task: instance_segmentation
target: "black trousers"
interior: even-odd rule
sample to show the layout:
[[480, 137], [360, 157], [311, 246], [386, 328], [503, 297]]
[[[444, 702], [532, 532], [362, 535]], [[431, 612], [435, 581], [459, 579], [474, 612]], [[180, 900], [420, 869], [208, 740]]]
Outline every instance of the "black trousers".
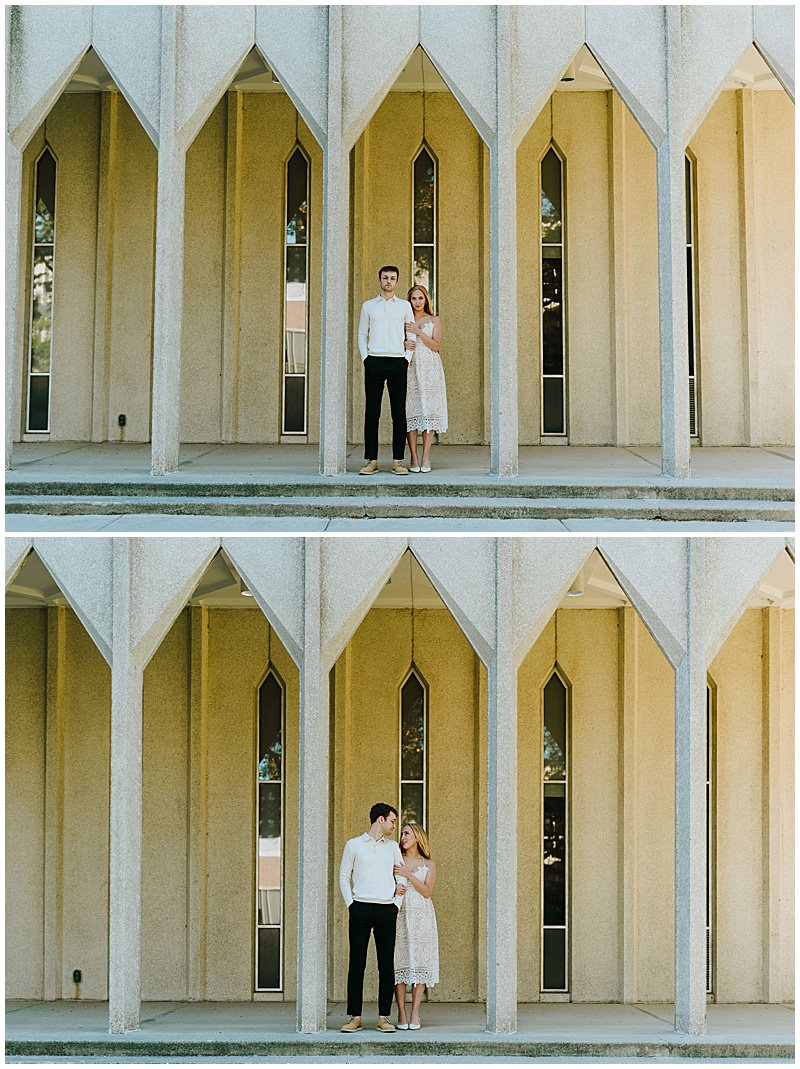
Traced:
[[364, 362], [365, 382], [365, 409], [364, 426], [365, 460], [376, 460], [378, 456], [378, 432], [384, 384], [388, 386], [393, 428], [392, 458], [398, 460], [404, 459], [406, 440], [406, 416], [407, 360], [403, 357], [368, 356]]
[[390, 1016], [394, 985], [394, 952], [398, 911], [394, 904], [377, 904], [354, 901], [349, 908], [349, 963], [347, 987], [347, 1014], [361, 1017], [363, 1001], [363, 985], [370, 934], [374, 932], [379, 977], [378, 1010], [380, 1016]]

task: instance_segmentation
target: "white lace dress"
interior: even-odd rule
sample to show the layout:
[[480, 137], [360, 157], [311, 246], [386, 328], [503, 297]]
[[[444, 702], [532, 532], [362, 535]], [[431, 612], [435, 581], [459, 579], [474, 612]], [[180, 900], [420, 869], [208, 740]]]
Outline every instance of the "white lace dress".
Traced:
[[[438, 930], [432, 899], [424, 897], [409, 881], [397, 919], [395, 950], [395, 984], [410, 984], [425, 983], [429, 988], [439, 982]], [[414, 871], [415, 877], [425, 882], [428, 871], [427, 864]]]
[[[415, 336], [415, 349], [408, 367], [406, 410], [407, 430], [446, 432], [448, 423], [446, 388], [442, 362], [438, 353], [428, 348], [420, 337]], [[431, 319], [422, 325], [421, 330], [429, 337], [433, 335], [434, 324]]]

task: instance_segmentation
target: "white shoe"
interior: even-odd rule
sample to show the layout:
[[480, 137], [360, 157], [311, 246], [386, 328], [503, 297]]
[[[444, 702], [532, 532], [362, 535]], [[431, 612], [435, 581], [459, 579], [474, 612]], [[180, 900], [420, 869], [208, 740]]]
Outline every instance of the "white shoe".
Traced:
[[421, 466], [419, 470], [423, 473], [428, 473], [432, 470], [431, 466]]
[[413, 473], [419, 473], [421, 469], [420, 466], [416, 465], [418, 466], [410, 466], [409, 470]]
[[408, 1030], [409, 1026], [408, 1023], [402, 1023], [398, 1022], [397, 1027], [398, 1030]]
[[411, 1030], [419, 1030], [421, 1026], [421, 1020], [420, 1023], [409, 1023], [408, 1028]]

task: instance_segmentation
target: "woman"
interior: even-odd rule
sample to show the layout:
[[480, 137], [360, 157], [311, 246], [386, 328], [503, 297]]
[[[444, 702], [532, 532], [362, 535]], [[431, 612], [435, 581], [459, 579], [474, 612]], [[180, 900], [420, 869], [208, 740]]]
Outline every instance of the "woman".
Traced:
[[[425, 831], [418, 823], [410, 822], [403, 826], [400, 837], [403, 864], [394, 866], [394, 876], [408, 880], [397, 922], [395, 952], [395, 991], [398, 1007], [398, 1029], [420, 1029], [420, 1006], [426, 985], [432, 988], [439, 980], [438, 936], [435, 912], [431, 898], [436, 880], [436, 863], [431, 859], [429, 841]], [[412, 1005], [410, 1022], [406, 1016], [406, 986], [412, 984]]]
[[[431, 472], [430, 450], [434, 434], [447, 431], [447, 403], [444, 372], [439, 352], [442, 334], [441, 321], [434, 315], [429, 294], [425, 286], [414, 286], [407, 294], [414, 312], [415, 322], [406, 324], [407, 339], [405, 347], [413, 352], [408, 371], [406, 408], [407, 436], [411, 454], [411, 472]], [[423, 447], [421, 463], [417, 456], [417, 433], [422, 431]]]

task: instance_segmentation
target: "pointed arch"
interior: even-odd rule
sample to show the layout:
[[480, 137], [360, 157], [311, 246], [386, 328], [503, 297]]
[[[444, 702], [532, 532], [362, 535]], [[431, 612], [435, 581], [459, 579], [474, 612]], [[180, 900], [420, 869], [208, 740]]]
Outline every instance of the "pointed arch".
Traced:
[[285, 841], [285, 759], [286, 685], [268, 653], [268, 663], [260, 682], [255, 686], [255, 819], [256, 827], [254, 947], [254, 988], [256, 992], [280, 992], [284, 986]]
[[542, 437], [566, 437], [568, 433], [567, 383], [568, 379], [566, 287], [567, 262], [566, 249], [566, 156], [552, 136], [538, 159], [540, 260], [539, 389], [540, 398], [539, 431]]
[[540, 689], [541, 732], [540, 739], [540, 802], [541, 824], [540, 879], [539, 986], [540, 992], [567, 993], [570, 987], [569, 875], [570, 871], [569, 840], [569, 805], [571, 686], [568, 677], [556, 659]]
[[398, 810], [400, 826], [410, 821], [414, 821], [427, 828], [428, 746], [429, 684], [413, 660], [398, 690], [399, 722], [398, 782], [399, 786]]

